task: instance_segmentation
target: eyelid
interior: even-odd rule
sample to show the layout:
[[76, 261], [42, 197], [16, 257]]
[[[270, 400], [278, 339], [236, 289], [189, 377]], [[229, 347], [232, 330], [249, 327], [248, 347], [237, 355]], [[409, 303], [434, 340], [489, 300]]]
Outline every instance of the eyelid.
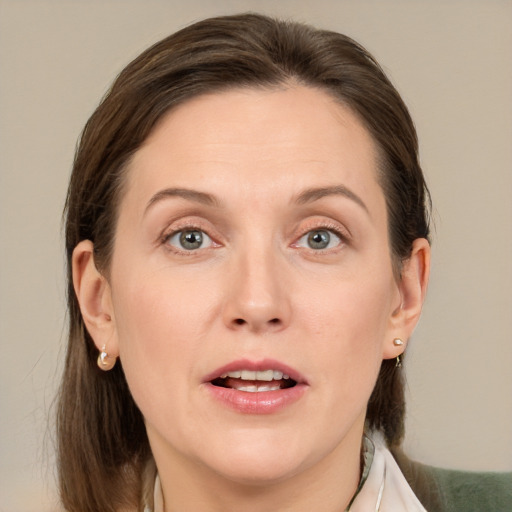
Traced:
[[[335, 249], [341, 245], [344, 244], [343, 240], [337, 233], [330, 229], [325, 229], [319, 228], [321, 229], [314, 229], [307, 232], [299, 238], [295, 244], [298, 247], [302, 247], [306, 249], [311, 250], [315, 252], [326, 252]], [[335, 238], [334, 242], [335, 246], [332, 247], [318, 248], [309, 247], [305, 244], [300, 243], [305, 239], [307, 240], [311, 233], [318, 232], [325, 232], [330, 233], [330, 236]], [[333, 241], [334, 240], [329, 240], [329, 246]]]
[[317, 219], [308, 219], [305, 224], [301, 226], [299, 230], [300, 234], [297, 238], [297, 240], [301, 238], [306, 234], [312, 231], [319, 230], [324, 230], [329, 231], [333, 233], [339, 237], [343, 242], [348, 243], [352, 237], [350, 232], [345, 226], [340, 223], [333, 220], [316, 218]]
[[[157, 243], [158, 245], [162, 245], [168, 250], [180, 254], [192, 255], [202, 251], [221, 246], [221, 245], [211, 233], [212, 229], [209, 223], [197, 218], [186, 218], [184, 219], [180, 219], [172, 223], [162, 230], [158, 238]], [[211, 243], [208, 247], [191, 250], [179, 249], [179, 247], [168, 244], [169, 240], [174, 236], [183, 231], [199, 231], [205, 234], [211, 241]]]
[[[202, 229], [193, 228], [191, 229], [181, 229], [170, 234], [165, 240], [165, 244], [174, 248], [181, 252], [181, 251], [189, 253], [210, 248], [214, 245], [214, 243], [210, 236]], [[200, 232], [203, 236], [203, 243], [209, 244], [206, 246], [202, 246], [195, 249], [188, 249], [180, 247], [177, 243], [171, 243], [171, 241], [180, 235], [185, 232]]]
[[[342, 224], [332, 219], [320, 218], [317, 217], [312, 219], [307, 219], [299, 228], [299, 235], [295, 237], [291, 247], [305, 251], [312, 254], [320, 256], [334, 253], [350, 244], [352, 236], [349, 230]], [[339, 242], [333, 247], [329, 247], [321, 249], [316, 249], [309, 247], [305, 244], [300, 243], [307, 235], [314, 231], [328, 231], [339, 239]]]

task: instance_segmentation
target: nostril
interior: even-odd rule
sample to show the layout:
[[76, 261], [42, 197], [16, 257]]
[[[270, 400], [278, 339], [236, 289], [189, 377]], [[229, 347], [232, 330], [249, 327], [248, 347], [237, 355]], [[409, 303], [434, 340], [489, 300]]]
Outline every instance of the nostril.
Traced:
[[254, 329], [257, 330], [264, 329], [266, 325], [266, 327], [279, 328], [282, 324], [282, 320], [276, 317], [268, 320], [269, 321], [262, 320], [261, 322], [257, 319], [253, 321], [252, 319], [247, 320], [243, 318], [236, 318], [232, 319], [231, 324], [232, 327], [236, 326], [237, 327], [249, 326], [250, 330]]

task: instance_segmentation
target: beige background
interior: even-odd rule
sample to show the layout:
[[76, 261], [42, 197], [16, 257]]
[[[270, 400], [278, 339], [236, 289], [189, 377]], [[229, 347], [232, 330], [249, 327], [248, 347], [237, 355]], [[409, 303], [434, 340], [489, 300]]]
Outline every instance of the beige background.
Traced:
[[418, 127], [424, 165], [435, 203], [434, 269], [428, 301], [412, 345], [407, 369], [409, 388], [407, 450], [419, 460], [441, 466], [485, 470], [512, 470], [512, 2], [504, 0], [414, 1], [273, 0], [103, 1], [0, 0], [0, 367], [0, 511], [37, 512], [54, 509], [51, 429], [47, 431], [47, 416], [55, 391], [65, 336], [65, 311], [60, 217], [75, 144], [81, 128], [110, 83], [123, 66], [149, 44], [191, 21], [214, 14], [254, 10], [286, 16], [345, 32], [362, 42], [381, 61], [407, 102]]

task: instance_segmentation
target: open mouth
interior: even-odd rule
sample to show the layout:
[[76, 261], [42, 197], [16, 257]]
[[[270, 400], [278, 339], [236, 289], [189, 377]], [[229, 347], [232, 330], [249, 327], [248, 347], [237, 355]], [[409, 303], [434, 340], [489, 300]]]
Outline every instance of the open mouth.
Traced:
[[276, 391], [291, 388], [296, 386], [297, 382], [288, 375], [280, 371], [269, 369], [264, 371], [241, 370], [231, 371], [223, 374], [219, 377], [212, 380], [211, 384], [218, 387], [234, 389], [240, 391], [251, 392], [255, 393], [260, 392]]
[[307, 392], [309, 385], [306, 379], [295, 369], [276, 360], [270, 359], [255, 361], [241, 359], [229, 363], [215, 370], [204, 378], [205, 389], [221, 404], [238, 413], [250, 415], [259, 414], [275, 414], [299, 401]]

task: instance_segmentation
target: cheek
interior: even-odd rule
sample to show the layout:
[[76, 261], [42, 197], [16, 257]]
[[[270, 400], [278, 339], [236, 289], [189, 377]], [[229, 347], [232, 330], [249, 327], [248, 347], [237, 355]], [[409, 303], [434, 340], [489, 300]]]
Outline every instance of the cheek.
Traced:
[[189, 349], [206, 334], [210, 319], [215, 309], [216, 298], [209, 284], [193, 275], [189, 275], [185, 272], [173, 272], [170, 268], [163, 267], [147, 272], [145, 266], [151, 268], [150, 265], [134, 265], [129, 269], [117, 273], [125, 276], [123, 280], [118, 280], [113, 286], [114, 307], [121, 346], [121, 350], [138, 347], [145, 349], [179, 349], [180, 345], [186, 343]]
[[393, 279], [383, 279], [382, 274], [359, 277], [340, 279], [322, 291], [316, 291], [311, 284], [308, 288], [308, 293], [298, 314], [302, 321], [302, 328], [306, 334], [303, 341], [310, 345], [310, 350], [326, 369], [322, 374], [326, 382], [336, 382], [337, 386], [330, 386], [334, 393], [344, 389], [348, 396], [353, 396], [353, 388], [362, 387], [371, 391], [382, 361], [383, 347], [387, 340], [387, 332], [394, 294]]
[[312, 282], [308, 284], [304, 300], [298, 316], [308, 323], [313, 332], [315, 340], [336, 337], [341, 344], [358, 350], [365, 348], [360, 345], [366, 345], [370, 348], [382, 343], [392, 308], [393, 290], [393, 285], [390, 279], [370, 275], [366, 277], [354, 277], [350, 279], [332, 279], [327, 287], [319, 286], [317, 290]]
[[214, 299], [211, 294], [205, 294], [198, 290], [196, 284], [186, 280], [165, 278], [165, 272], [156, 272], [149, 274], [133, 272], [123, 274], [127, 277], [113, 285], [113, 301], [120, 356], [129, 386], [136, 402], [144, 413], [148, 412], [149, 408], [163, 399], [162, 395], [166, 395], [165, 402], [172, 402], [187, 392], [183, 384], [188, 382], [194, 369], [194, 363], [199, 357], [206, 337], [211, 328], [211, 319], [215, 316]]

